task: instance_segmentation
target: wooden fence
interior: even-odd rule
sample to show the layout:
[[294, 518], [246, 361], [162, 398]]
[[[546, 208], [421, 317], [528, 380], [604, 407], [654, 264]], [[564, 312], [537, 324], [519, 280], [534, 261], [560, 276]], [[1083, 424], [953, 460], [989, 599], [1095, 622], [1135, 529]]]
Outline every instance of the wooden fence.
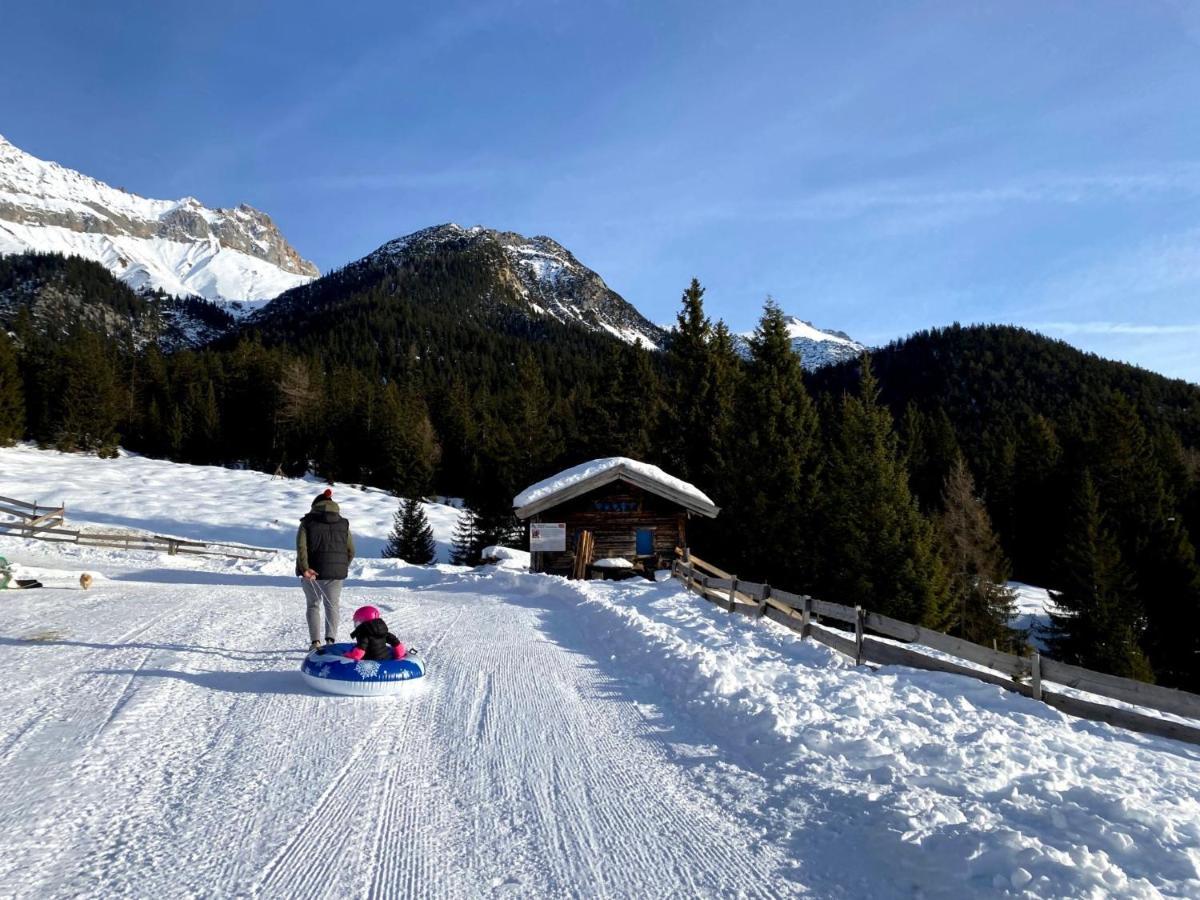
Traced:
[[24, 530], [31, 533], [55, 527], [61, 527], [65, 520], [65, 504], [58, 507], [47, 507], [11, 498], [0, 496], [0, 513], [5, 514], [15, 521], [7, 522], [0, 521], [0, 525], [18, 525]]
[[[1200, 695], [1118, 677], [1062, 663], [1035, 652], [1028, 656], [1017, 656], [873, 612], [784, 591], [765, 584], [742, 580], [680, 549], [672, 574], [689, 589], [732, 612], [770, 619], [853, 658], [857, 664], [900, 665], [967, 676], [1037, 699], [1070, 715], [1120, 726], [1131, 730], [1200, 744], [1200, 724], [1184, 724], [1141, 712], [1087, 700], [1053, 689], [1062, 686], [1200, 721]], [[952, 656], [953, 661], [928, 653], [924, 647]], [[876, 634], [909, 644], [905, 646], [877, 639]], [[822, 619], [840, 623], [844, 628], [825, 626]]]
[[0, 536], [10, 536], [56, 543], [73, 543], [81, 546], [131, 550], [148, 550], [165, 552], [169, 555], [185, 554], [240, 559], [261, 559], [276, 553], [276, 549], [256, 547], [239, 543], [215, 541], [203, 542], [136, 531], [107, 533], [103, 532], [72, 530], [65, 528], [65, 504], [55, 508], [48, 507], [0, 496], [0, 513], [9, 517], [0, 521]]

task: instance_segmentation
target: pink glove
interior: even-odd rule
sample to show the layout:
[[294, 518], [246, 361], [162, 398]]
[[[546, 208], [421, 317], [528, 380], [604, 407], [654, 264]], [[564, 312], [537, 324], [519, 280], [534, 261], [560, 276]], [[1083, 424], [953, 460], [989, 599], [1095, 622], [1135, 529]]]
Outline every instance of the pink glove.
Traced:
[[403, 643], [399, 643], [393, 647], [394, 660], [402, 660], [406, 655], [407, 651], [405, 646]]
[[365, 651], [361, 648], [355, 647], [344, 653], [343, 656], [356, 661], [360, 660], [364, 657]]

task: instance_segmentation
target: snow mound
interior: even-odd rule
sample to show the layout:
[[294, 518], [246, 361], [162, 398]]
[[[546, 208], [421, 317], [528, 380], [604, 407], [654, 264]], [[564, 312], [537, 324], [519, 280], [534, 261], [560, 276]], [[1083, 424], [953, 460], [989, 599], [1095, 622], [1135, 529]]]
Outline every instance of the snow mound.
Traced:
[[501, 568], [522, 569], [527, 570], [530, 566], [530, 556], [529, 552], [500, 545], [492, 545], [482, 549], [481, 558], [486, 561], [495, 561]]

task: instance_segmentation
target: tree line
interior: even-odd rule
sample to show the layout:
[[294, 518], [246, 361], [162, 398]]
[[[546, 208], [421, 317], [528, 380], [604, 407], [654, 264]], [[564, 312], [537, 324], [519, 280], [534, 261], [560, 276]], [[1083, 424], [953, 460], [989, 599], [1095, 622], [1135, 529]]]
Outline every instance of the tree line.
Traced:
[[[524, 486], [587, 458], [621, 454], [653, 462], [703, 488], [723, 510], [719, 518], [692, 525], [694, 548], [747, 578], [878, 611], [987, 644], [1016, 648], [1024, 639], [1009, 628], [1013, 597], [1003, 584], [1012, 575], [1059, 591], [1051, 653], [1067, 662], [1194, 689], [1200, 687], [1200, 578], [1194, 540], [1199, 524], [1200, 401], [1196, 389], [1095, 359], [1019, 329], [954, 328], [922, 333], [860, 360], [816, 373], [803, 373], [779, 308], [769, 300], [743, 355], [726, 326], [705, 314], [703, 289], [695, 280], [683, 294], [676, 328], [664, 353], [654, 353], [555, 324], [501, 328], [471, 318], [465, 305], [403, 302], [372, 284], [343, 305], [299, 311], [286, 325], [253, 329], [207, 348], [170, 353], [105, 337], [82, 325], [50, 334], [19, 310], [8, 335], [0, 333], [0, 443], [26, 438], [61, 449], [114, 453], [116, 446], [184, 462], [245, 467], [376, 485], [408, 499], [434, 492], [464, 497], [471, 510], [455, 536], [455, 559], [474, 562], [484, 545], [521, 541], [510, 500]], [[399, 510], [393, 552], [403, 556], [429, 546], [417, 509]], [[450, 273], [475, 290], [470, 268]]]

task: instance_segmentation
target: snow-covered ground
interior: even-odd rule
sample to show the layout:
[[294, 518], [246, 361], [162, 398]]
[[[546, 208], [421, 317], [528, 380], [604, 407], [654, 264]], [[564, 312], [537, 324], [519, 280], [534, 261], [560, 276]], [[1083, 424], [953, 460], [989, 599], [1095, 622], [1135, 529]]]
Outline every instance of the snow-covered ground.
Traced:
[[[903, 668], [865, 669], [766, 620], [731, 616], [666, 582], [573, 582], [518, 571], [519, 559], [477, 570], [376, 560], [355, 570], [343, 596], [343, 610], [372, 602], [401, 639], [422, 649], [430, 670], [426, 692], [399, 700], [363, 700], [314, 694], [297, 673], [306, 636], [290, 553], [268, 562], [206, 560], [73, 548], [0, 538], [0, 552], [48, 584], [45, 590], [0, 593], [0, 697], [0, 894], [7, 896], [488, 896], [1143, 897], [1200, 895], [1200, 748], [1066, 717], [1034, 701], [970, 679]], [[110, 514], [132, 525], [136, 509], [149, 510], [169, 533], [212, 538], [223, 522], [259, 536], [250, 542], [290, 545], [292, 525], [319, 485], [128, 458], [113, 461], [0, 449], [0, 495], [68, 501], [68, 516]], [[374, 495], [334, 487], [352, 521], [369, 521]], [[84, 569], [99, 577], [87, 593], [76, 584]], [[281, 505], [280, 523], [258, 519]], [[128, 504], [149, 480], [142, 505]]]
[[[224, 540], [284, 550], [294, 549], [299, 519], [307, 512], [314, 497], [329, 486], [318, 479], [274, 479], [262, 472], [177, 464], [127, 453], [108, 461], [25, 446], [0, 449], [0, 495], [49, 506], [67, 505], [67, 526], [115, 526], [153, 531], [157, 534], [206, 540]], [[393, 518], [400, 501], [382, 489], [333, 483], [333, 496], [351, 525], [359, 557], [356, 567], [370, 566], [370, 559], [379, 557], [393, 526]], [[462, 510], [442, 503], [424, 503], [424, 511], [434, 531], [440, 561], [448, 561], [453, 529]]]

